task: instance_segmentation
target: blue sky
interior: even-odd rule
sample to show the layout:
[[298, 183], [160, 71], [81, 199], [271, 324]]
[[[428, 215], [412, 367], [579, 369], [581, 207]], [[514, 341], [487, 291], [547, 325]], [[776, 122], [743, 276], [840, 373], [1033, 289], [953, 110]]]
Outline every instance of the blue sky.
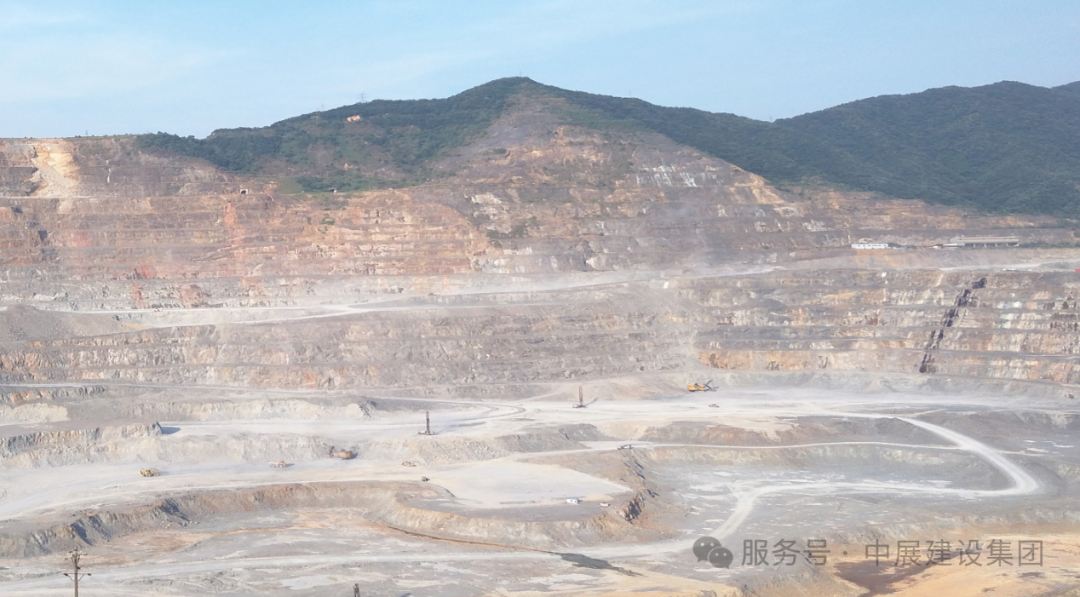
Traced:
[[875, 95], [914, 92], [947, 85], [975, 86], [1008, 79], [1049, 87], [1080, 80], [1080, 2], [973, 0], [628, 0], [440, 1], [419, 0], [328, 2], [215, 0], [64, 2], [0, 0], [0, 137], [96, 135], [163, 131], [204, 136], [216, 128], [264, 125], [291, 116], [371, 99], [445, 97], [498, 77], [524, 75], [546, 84], [603, 94], [638, 97], [660, 105], [687, 106], [763, 119], [783, 118]]

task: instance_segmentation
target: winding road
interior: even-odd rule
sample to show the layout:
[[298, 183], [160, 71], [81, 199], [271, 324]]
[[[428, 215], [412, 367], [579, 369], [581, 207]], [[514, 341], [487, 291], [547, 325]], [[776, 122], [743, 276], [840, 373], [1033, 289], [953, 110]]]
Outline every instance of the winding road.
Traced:
[[[703, 397], [684, 397], [676, 401], [599, 402], [582, 413], [572, 411], [567, 404], [547, 402], [482, 402], [440, 399], [431, 400], [458, 410], [439, 412], [440, 436], [506, 434], [539, 422], [607, 422], [645, 419], [654, 424], [664, 421], [714, 420], [718, 417], [782, 417], [893, 418], [932, 433], [948, 444], [939, 446], [883, 442], [824, 442], [811, 444], [744, 447], [675, 443], [633, 442], [636, 450], [664, 447], [686, 447], [724, 449], [772, 449], [853, 444], [964, 451], [979, 457], [1009, 480], [1009, 486], [1001, 489], [968, 489], [867, 480], [856, 482], [819, 482], [762, 485], [735, 489], [735, 508], [711, 535], [721, 540], [732, 536], [752, 515], [761, 497], [782, 493], [814, 495], [890, 493], [898, 491], [939, 497], [988, 500], [1036, 494], [1042, 489], [1038, 480], [999, 451], [961, 433], [915, 418], [848, 410], [868, 403], [879, 409], [883, 404], [849, 399], [805, 401], [778, 399], [762, 404], [759, 399], [731, 399], [722, 412], [708, 408]], [[0, 520], [15, 520], [46, 511], [60, 511], [103, 502], [133, 502], [170, 491], [201, 491], [248, 488], [284, 483], [368, 480], [370, 469], [355, 466], [335, 467], [327, 461], [303, 464], [275, 478], [265, 470], [223, 463], [175, 464], [175, 473], [156, 479], [153, 485], [131, 478], [131, 464], [107, 464], [14, 471], [16, 483], [36, 483], [35, 475], [60, 472], [68, 478], [42, 491], [0, 498]], [[174, 575], [244, 569], [372, 562], [468, 562], [482, 555], [485, 560], [543, 558], [555, 558], [557, 554], [528, 550], [473, 549], [416, 553], [338, 553], [331, 555], [299, 555], [276, 558], [240, 556], [217, 561], [145, 562], [129, 566], [95, 570], [96, 583], [109, 584]], [[324, 437], [363, 437], [367, 439], [413, 439], [419, 426], [414, 412], [405, 415], [348, 421], [268, 420], [163, 423], [180, 428], [177, 437], [254, 435], [287, 433]], [[578, 551], [590, 557], [628, 561], [688, 550], [694, 536], [674, 540], [630, 545], [602, 545]], [[57, 586], [53, 577], [0, 581], [0, 595], [26, 594]], [[597, 442], [580, 449], [511, 454], [504, 460], [525, 460], [547, 455], [612, 450], [625, 440]], [[305, 395], [305, 391], [275, 391], [280, 394]], [[123, 384], [138, 387], [159, 387], [152, 384]]]

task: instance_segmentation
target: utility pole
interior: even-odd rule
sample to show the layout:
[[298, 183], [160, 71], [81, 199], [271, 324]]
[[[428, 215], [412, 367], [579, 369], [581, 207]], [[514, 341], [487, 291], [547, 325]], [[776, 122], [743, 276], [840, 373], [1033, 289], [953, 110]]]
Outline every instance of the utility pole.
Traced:
[[78, 597], [79, 593], [79, 579], [92, 575], [90, 573], [80, 574], [81, 568], [79, 564], [81, 556], [80, 552], [77, 549], [70, 553], [70, 559], [73, 565], [73, 573], [65, 573], [63, 574], [73, 581], [74, 585], [74, 597]]

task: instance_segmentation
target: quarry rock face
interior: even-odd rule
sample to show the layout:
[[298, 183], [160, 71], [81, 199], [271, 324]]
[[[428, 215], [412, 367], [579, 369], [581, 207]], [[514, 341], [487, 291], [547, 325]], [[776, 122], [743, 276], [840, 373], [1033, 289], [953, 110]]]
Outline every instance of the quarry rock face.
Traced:
[[[430, 384], [522, 383], [677, 370], [694, 360], [722, 371], [833, 373], [851, 371], [1077, 383], [1077, 278], [1069, 272], [986, 272], [1007, 260], [1069, 261], [1077, 253], [1052, 246], [1075, 242], [1073, 232], [1045, 218], [977, 215], [916, 202], [810, 189], [781, 191], [756, 175], [651, 134], [599, 132], [562, 124], [549, 101], [523, 99], [477, 140], [437, 163], [442, 176], [422, 186], [347, 194], [289, 195], [269, 183], [243, 180], [195, 160], [140, 153], [132, 138], [4, 141], [0, 146], [0, 302], [56, 311], [116, 314], [116, 327], [58, 339], [46, 336], [7, 343], [0, 359], [0, 376], [11, 381], [167, 380], [280, 387], [400, 386], [406, 376]], [[284, 325], [228, 326], [212, 310], [233, 307], [271, 308], [353, 304], [399, 297], [422, 303], [428, 316], [417, 322], [414, 315], [344, 313], [339, 321], [315, 319]], [[1021, 238], [1019, 250], [933, 251], [924, 247], [987, 232]], [[202, 310], [180, 328], [144, 327], [130, 316], [131, 310]], [[504, 293], [498, 309], [457, 309], [447, 293], [482, 288]], [[590, 291], [543, 292], [545, 280], [575, 278], [624, 284]], [[700, 273], [697, 279], [657, 285], [645, 272]], [[870, 239], [911, 248], [855, 252], [850, 244]], [[514, 302], [553, 304], [549, 309], [514, 308]], [[965, 271], [941, 272], [938, 265], [955, 260]], [[757, 268], [765, 275], [709, 277]], [[423, 363], [404, 374], [402, 362]]]

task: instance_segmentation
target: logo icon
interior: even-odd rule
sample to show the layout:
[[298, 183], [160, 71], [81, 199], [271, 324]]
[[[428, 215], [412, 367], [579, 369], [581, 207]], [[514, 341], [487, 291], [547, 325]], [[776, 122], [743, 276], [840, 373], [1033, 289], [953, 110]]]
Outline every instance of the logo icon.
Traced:
[[729, 568], [734, 559], [734, 557], [731, 551], [721, 546], [720, 542], [714, 538], [710, 537], [701, 537], [693, 544], [693, 552], [699, 561], [709, 561], [714, 567], [721, 568]]

